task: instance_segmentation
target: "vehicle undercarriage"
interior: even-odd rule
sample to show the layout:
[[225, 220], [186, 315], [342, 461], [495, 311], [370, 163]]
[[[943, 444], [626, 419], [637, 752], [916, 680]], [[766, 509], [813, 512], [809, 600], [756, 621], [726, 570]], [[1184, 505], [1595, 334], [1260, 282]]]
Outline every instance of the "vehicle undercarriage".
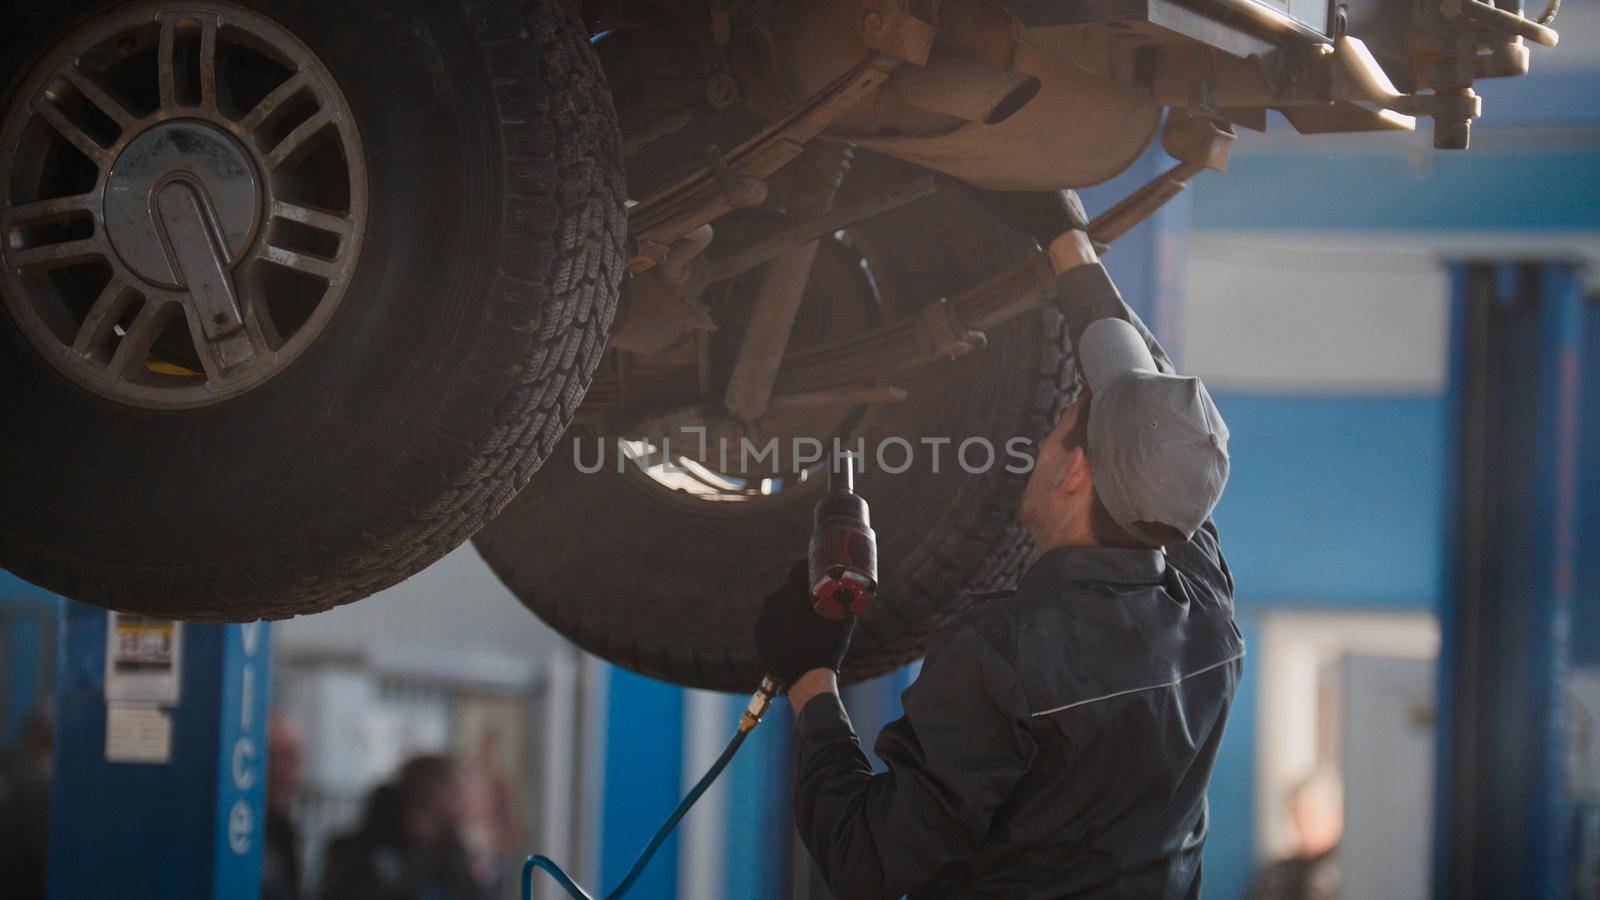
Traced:
[[[1025, 475], [1000, 463], [973, 473], [952, 455], [969, 438], [1000, 448], [1043, 435], [1072, 386], [1072, 351], [1047, 300], [1054, 281], [1041, 251], [988, 218], [960, 187], [1037, 190], [1098, 185], [1125, 171], [1159, 139], [1171, 167], [1093, 221], [1092, 237], [1107, 247], [1203, 172], [1223, 172], [1237, 131], [1263, 130], [1273, 109], [1302, 133], [1410, 130], [1427, 118], [1440, 150], [1465, 150], [1480, 107], [1473, 82], [1527, 73], [1530, 43], [1555, 44], [1549, 24], [1509, 3], [1268, 0], [724, 0], [352, 3], [320, 10], [289, 2], [147, 2], [111, 7], [89, 1], [27, 12], [0, 56], [7, 82], [0, 131], [3, 329], [6, 426], [0, 562], [30, 580], [91, 603], [158, 615], [229, 620], [287, 616], [352, 601], [406, 577], [473, 535], [487, 562], [531, 609], [585, 648], [644, 673], [695, 686], [741, 690], [760, 677], [747, 636], [757, 606], [803, 548], [824, 450], [948, 438], [946, 453], [864, 481], [882, 540], [883, 595], [862, 623], [845, 675], [864, 678], [916, 657], [963, 595], [1012, 580], [1030, 548], [1010, 514]], [[766, 457], [726, 450], [772, 444], [790, 451]]]

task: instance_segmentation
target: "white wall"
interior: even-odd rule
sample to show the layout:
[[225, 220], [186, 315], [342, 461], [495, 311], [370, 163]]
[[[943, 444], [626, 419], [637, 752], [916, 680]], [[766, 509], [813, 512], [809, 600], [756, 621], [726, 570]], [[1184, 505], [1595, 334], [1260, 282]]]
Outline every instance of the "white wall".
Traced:
[[1443, 260], [1478, 257], [1577, 257], [1600, 262], [1600, 234], [1577, 232], [1536, 235], [1361, 232], [1200, 232], [1191, 238], [1188, 254], [1187, 306], [1183, 317], [1182, 364], [1186, 372], [1201, 376], [1212, 391], [1350, 395], [1427, 395], [1442, 392], [1447, 378], [1448, 277]]
[[469, 542], [404, 582], [361, 601], [318, 614], [299, 617], [277, 624], [273, 633], [275, 652], [281, 656], [352, 656], [385, 670], [399, 669], [414, 674], [506, 685], [527, 684], [534, 678], [543, 658], [569, 645], [520, 603], [499, 581]]

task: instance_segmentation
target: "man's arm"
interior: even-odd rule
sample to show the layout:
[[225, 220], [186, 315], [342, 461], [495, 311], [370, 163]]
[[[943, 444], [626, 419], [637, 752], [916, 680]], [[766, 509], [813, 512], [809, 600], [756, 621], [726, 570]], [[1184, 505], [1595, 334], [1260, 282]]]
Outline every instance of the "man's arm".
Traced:
[[889, 771], [874, 775], [827, 674], [806, 673], [789, 692], [798, 709], [795, 815], [800, 835], [836, 895], [850, 898], [897, 896], [930, 882], [946, 865], [967, 857], [981, 842], [996, 811], [1031, 764], [1036, 751], [1026, 700], [1014, 669], [986, 639], [963, 627], [929, 656], [916, 683], [904, 693], [905, 716], [884, 728], [875, 749]]
[[[1128, 321], [1142, 337], [1160, 371], [1177, 375], [1173, 362], [1137, 314], [1127, 305], [1102, 265], [1088, 232], [1088, 218], [1075, 191], [993, 191], [967, 186], [968, 195], [1003, 224], [1020, 234], [1033, 238], [1046, 252], [1057, 275], [1054, 300], [1064, 319], [1069, 339], [1075, 349], [1081, 345], [1081, 336], [1092, 323], [1105, 317]], [[1231, 597], [1233, 580], [1221, 551], [1214, 522], [1209, 518], [1188, 543], [1167, 545], [1170, 561], [1203, 572]]]
[[1101, 263], [1086, 232], [1081, 230], [1070, 230], [1056, 237], [1046, 248], [1057, 275], [1056, 303], [1064, 318], [1069, 338], [1074, 348], [1080, 346], [1080, 337], [1090, 324], [1102, 318], [1115, 318], [1127, 321], [1137, 330], [1149, 348], [1159, 370], [1168, 374], [1176, 374], [1175, 366], [1159, 343], [1140, 318], [1125, 302]]
[[810, 700], [822, 694], [830, 694], [838, 701], [839, 695], [836, 673], [832, 669], [818, 668], [807, 672], [788, 688], [787, 695], [794, 715], [798, 719]]
[[[1078, 336], [1092, 321], [1109, 316], [1128, 320], [1145, 340], [1159, 369], [1167, 374], [1176, 374], [1175, 368], [1159, 343], [1122, 299], [1104, 270], [1086, 233], [1073, 229], [1053, 240], [1047, 249], [1058, 276], [1057, 301], [1066, 320], [1070, 339], [1076, 348]], [[1202, 572], [1232, 599], [1234, 579], [1221, 550], [1216, 526], [1210, 517], [1188, 542], [1167, 544], [1168, 560], [1186, 571]]]
[[1075, 191], [999, 191], [965, 186], [969, 196], [1009, 229], [1035, 240], [1048, 254], [1057, 276], [1056, 302], [1065, 319], [1070, 343], [1076, 348], [1085, 329], [1100, 318], [1117, 318], [1130, 322], [1143, 337], [1161, 372], [1176, 374], [1170, 359], [1135, 312], [1126, 304], [1101, 265], [1088, 232], [1088, 217]]

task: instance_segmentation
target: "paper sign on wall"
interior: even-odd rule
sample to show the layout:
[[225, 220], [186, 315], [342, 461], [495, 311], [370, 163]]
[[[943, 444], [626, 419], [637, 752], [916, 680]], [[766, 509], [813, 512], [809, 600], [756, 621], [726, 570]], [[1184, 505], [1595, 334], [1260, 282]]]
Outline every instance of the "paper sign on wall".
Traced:
[[107, 762], [164, 764], [170, 761], [172, 745], [172, 723], [170, 715], [164, 710], [151, 707], [110, 705], [107, 710], [106, 745], [105, 753]]
[[112, 763], [166, 764], [171, 760], [173, 723], [170, 709], [179, 702], [182, 647], [182, 625], [174, 621], [112, 611], [109, 615], [105, 669], [106, 729], [105, 759]]
[[107, 702], [140, 703], [172, 706], [179, 701], [182, 625], [174, 621], [112, 611], [108, 616], [108, 631], [105, 688]]

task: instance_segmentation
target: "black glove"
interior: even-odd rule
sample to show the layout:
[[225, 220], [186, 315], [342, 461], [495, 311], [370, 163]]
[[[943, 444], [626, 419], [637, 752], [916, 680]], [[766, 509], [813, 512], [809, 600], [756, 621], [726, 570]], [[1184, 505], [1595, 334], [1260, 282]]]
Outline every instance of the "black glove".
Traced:
[[1047, 247], [1056, 238], [1070, 230], [1088, 230], [1088, 219], [1081, 201], [1074, 190], [1041, 191], [1003, 191], [983, 189], [968, 185], [963, 185], [969, 196], [1005, 226], [1022, 235], [1033, 238], [1042, 247]]
[[846, 653], [854, 626], [854, 616], [838, 621], [830, 621], [816, 614], [811, 605], [808, 566], [804, 559], [794, 564], [783, 587], [767, 596], [755, 624], [754, 635], [759, 658], [766, 672], [787, 685], [791, 684], [803, 674], [812, 669], [825, 668], [837, 671]]

